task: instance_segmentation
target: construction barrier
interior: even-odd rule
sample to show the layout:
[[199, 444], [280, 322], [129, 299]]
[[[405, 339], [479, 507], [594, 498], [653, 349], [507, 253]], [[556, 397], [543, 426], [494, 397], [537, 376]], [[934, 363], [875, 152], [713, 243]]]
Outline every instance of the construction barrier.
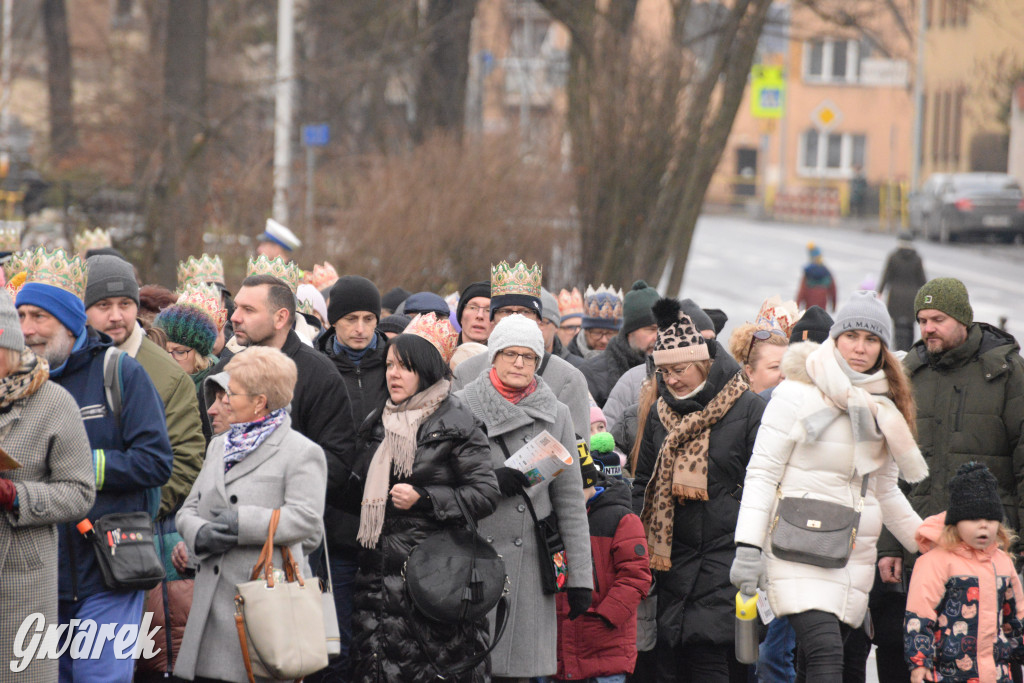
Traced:
[[773, 206], [773, 217], [777, 220], [801, 222], [838, 224], [842, 210], [842, 204], [839, 189], [826, 187], [818, 188], [805, 187], [780, 192], [775, 195]]

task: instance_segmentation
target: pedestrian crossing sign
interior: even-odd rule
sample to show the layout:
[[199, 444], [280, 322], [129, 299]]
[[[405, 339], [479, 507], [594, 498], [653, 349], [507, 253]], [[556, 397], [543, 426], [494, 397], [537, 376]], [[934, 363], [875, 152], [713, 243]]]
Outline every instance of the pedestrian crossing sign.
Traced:
[[777, 119], [782, 117], [785, 93], [785, 81], [782, 66], [753, 65], [751, 72], [751, 100], [752, 114], [755, 118], [770, 119]]

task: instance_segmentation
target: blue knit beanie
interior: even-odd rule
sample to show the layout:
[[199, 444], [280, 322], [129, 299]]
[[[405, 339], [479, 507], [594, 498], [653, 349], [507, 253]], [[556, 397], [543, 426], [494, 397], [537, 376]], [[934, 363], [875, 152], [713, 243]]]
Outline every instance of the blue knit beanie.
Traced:
[[77, 338], [81, 335], [85, 328], [87, 318], [83, 301], [72, 293], [55, 286], [36, 282], [30, 282], [23, 286], [17, 295], [16, 306], [31, 305], [39, 307], [52, 315]]
[[165, 332], [169, 341], [178, 344], [194, 349], [200, 356], [208, 356], [212, 351], [217, 335], [215, 324], [207, 314], [195, 306], [174, 304], [166, 308], [159, 313], [153, 324]]

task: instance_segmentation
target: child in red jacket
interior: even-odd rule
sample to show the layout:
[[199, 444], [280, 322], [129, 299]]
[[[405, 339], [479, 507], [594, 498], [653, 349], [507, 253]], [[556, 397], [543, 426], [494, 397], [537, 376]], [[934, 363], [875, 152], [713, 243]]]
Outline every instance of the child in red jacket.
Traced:
[[1020, 655], [1024, 596], [1011, 557], [1004, 551], [1011, 545], [1012, 535], [1001, 523], [1004, 513], [995, 478], [984, 465], [972, 462], [961, 466], [949, 485], [950, 503], [947, 512], [931, 516], [923, 522], [917, 533], [918, 544], [923, 554], [915, 564], [908, 594], [905, 622], [905, 655], [910, 666], [912, 683], [927, 681], [986, 683], [1009, 683], [1011, 679], [1008, 666], [1011, 654]]
[[592, 605], [584, 615], [572, 621], [568, 620], [569, 607], [565, 593], [557, 595], [558, 623], [558, 670], [554, 679], [602, 683], [621, 683], [633, 670], [637, 656], [636, 639], [636, 617], [638, 604], [648, 593], [652, 579], [645, 535], [641, 521], [631, 508], [630, 488], [619, 480], [600, 476], [595, 487], [585, 488], [594, 572], [594, 591]]

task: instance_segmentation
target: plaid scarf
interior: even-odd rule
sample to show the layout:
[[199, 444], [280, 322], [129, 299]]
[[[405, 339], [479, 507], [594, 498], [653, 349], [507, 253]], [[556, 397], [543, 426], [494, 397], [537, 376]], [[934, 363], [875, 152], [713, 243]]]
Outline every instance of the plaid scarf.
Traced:
[[27, 398], [36, 392], [49, 378], [49, 367], [46, 359], [36, 356], [32, 350], [26, 346], [21, 353], [21, 359], [19, 367], [8, 375], [0, 380], [0, 412], [5, 412], [15, 402]]
[[651, 569], [666, 571], [671, 567], [671, 553], [674, 524], [675, 503], [684, 504], [690, 500], [707, 501], [708, 454], [710, 443], [710, 430], [731, 408], [738, 399], [749, 387], [742, 373], [737, 373], [714, 397], [703, 410], [681, 415], [671, 408], [664, 398], [659, 398], [657, 404], [659, 418], [669, 433], [662, 442], [652, 475], [645, 492], [645, 499], [641, 518], [647, 533]]

